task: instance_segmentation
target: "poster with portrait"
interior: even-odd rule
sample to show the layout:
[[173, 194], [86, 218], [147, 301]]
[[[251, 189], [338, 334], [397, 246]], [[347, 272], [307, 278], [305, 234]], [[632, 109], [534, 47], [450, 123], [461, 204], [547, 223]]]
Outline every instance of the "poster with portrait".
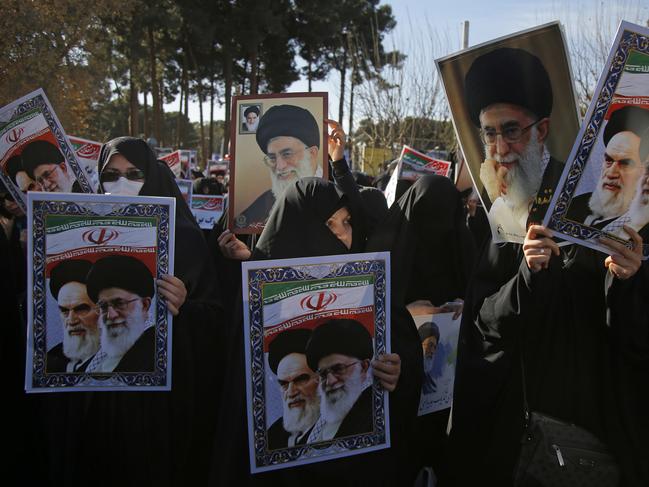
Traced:
[[421, 394], [418, 415], [421, 416], [452, 407], [455, 371], [461, 315], [454, 319], [454, 313], [439, 313], [424, 315], [414, 316], [413, 319], [417, 328], [422, 347], [424, 368]]
[[92, 186], [96, 191], [99, 182], [98, 173], [98, 162], [101, 150], [102, 143], [70, 135], [69, 137], [68, 137], [73, 148], [78, 162], [84, 170], [87, 178], [91, 182]]
[[329, 460], [390, 447], [388, 396], [377, 380], [373, 380], [371, 362], [374, 357], [390, 351], [390, 273], [389, 252], [307, 258], [242, 262], [249, 447], [252, 473]]
[[193, 194], [191, 201], [191, 211], [195, 218], [201, 229], [206, 230], [211, 230], [224, 212], [224, 209], [227, 205], [226, 196], [218, 195], [205, 195]]
[[171, 390], [171, 316], [164, 300], [157, 290], [156, 280], [165, 274], [173, 274], [174, 254], [175, 198], [71, 194], [28, 193], [28, 329], [25, 386], [26, 392], [48, 392], [110, 390]]
[[76, 159], [74, 150], [67, 137], [43, 90], [39, 89], [5, 106], [0, 109], [0, 178], [21, 208], [27, 212], [27, 191], [68, 192], [78, 192], [93, 193], [93, 187], [84, 169]]
[[433, 174], [448, 177], [450, 170], [451, 162], [435, 158], [420, 152], [408, 146], [404, 146], [399, 158], [397, 167], [392, 174], [384, 193], [389, 207], [393, 204], [396, 194], [396, 187], [399, 180], [406, 180], [414, 182], [421, 177], [428, 174]]
[[[643, 234], [646, 243], [649, 220], [649, 29], [622, 21], [613, 44], [582, 126], [574, 145], [544, 221], [545, 225], [567, 240], [609, 253], [610, 249], [599, 242], [605, 236], [630, 244], [629, 236], [622, 226], [626, 225]], [[649, 256], [649, 245], [645, 244], [643, 250], [645, 258]]]
[[193, 181], [188, 179], [175, 179], [181, 193], [186, 203], [191, 207], [191, 201], [193, 189]]
[[554, 22], [469, 48], [436, 61], [448, 101], [457, 137], [473, 182], [487, 211], [494, 242], [523, 242], [529, 222], [541, 223], [578, 130], [576, 99], [563, 33], [559, 23]]
[[325, 122], [327, 115], [327, 93], [312, 92], [280, 94], [233, 96], [230, 161], [230, 180], [229, 229], [235, 233], [246, 234], [256, 234], [261, 233], [274, 203], [283, 193], [286, 188], [302, 177], [328, 177], [328, 163], [327, 128]]

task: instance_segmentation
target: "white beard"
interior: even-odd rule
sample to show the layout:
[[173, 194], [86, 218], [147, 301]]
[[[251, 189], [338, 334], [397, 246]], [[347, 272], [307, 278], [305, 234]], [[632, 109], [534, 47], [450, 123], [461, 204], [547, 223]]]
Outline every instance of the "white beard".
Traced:
[[321, 406], [321, 417], [328, 423], [334, 423], [342, 421], [363, 391], [363, 382], [360, 372], [354, 374], [346, 380], [344, 385], [338, 389], [327, 393], [324, 391], [325, 383], [321, 382], [318, 388]]
[[627, 224], [637, 231], [649, 223], [649, 195], [643, 193], [643, 182], [645, 178], [644, 176], [639, 179], [635, 195], [629, 206], [628, 215], [630, 220]]
[[258, 126], [259, 121], [258, 119], [252, 124], [247, 123], [249, 122], [244, 122], [248, 131], [256, 131]]
[[313, 426], [319, 415], [319, 411], [320, 405], [319, 396], [316, 395], [313, 399], [308, 399], [302, 396], [298, 396], [298, 399], [305, 399], [304, 407], [300, 408], [289, 408], [288, 405], [289, 400], [285, 397], [283, 403], [283, 426], [286, 431], [290, 433], [303, 433]]
[[272, 191], [276, 200], [279, 200], [282, 196], [287, 188], [296, 182], [299, 178], [315, 176], [314, 175], [311, 162], [309, 152], [305, 150], [303, 157], [294, 167], [292, 165], [287, 171], [295, 176], [288, 179], [279, 179], [275, 171], [271, 169], [270, 174], [271, 172]]
[[[91, 330], [86, 328], [86, 333], [83, 335], [70, 335], [69, 333], [70, 329], [64, 326], [63, 337], [63, 352], [65, 356], [74, 361], [84, 361], [96, 353], [99, 347], [99, 334], [98, 330]], [[71, 328], [80, 328], [81, 324]]]
[[434, 363], [434, 356], [430, 358], [424, 357], [423, 364], [425, 373], [428, 374], [432, 371]]
[[[128, 351], [142, 334], [146, 328], [146, 320], [139, 316], [130, 315], [128, 319], [127, 326], [119, 326], [109, 330], [100, 319], [101, 337], [101, 349], [110, 357], [121, 357]], [[119, 318], [120, 322], [123, 319]]]
[[[510, 170], [500, 166], [496, 171], [495, 166], [487, 161], [481, 165], [480, 177], [487, 191], [492, 203], [500, 196], [508, 207], [514, 211], [518, 209], [527, 209], [540, 187], [544, 171], [542, 153], [543, 144], [539, 142], [536, 127], [531, 127], [530, 132], [530, 140], [521, 154], [510, 153], [503, 157], [495, 153], [492, 159], [499, 163], [518, 161]], [[507, 190], [507, 194], [500, 194], [500, 181], [504, 181]], [[489, 160], [488, 147], [485, 147], [485, 155]]]
[[[625, 194], [623, 187], [616, 193], [603, 189], [602, 183], [604, 180], [604, 167], [602, 173], [593, 192], [589, 201], [589, 208], [596, 217], [605, 219], [619, 217], [629, 209], [634, 194]], [[639, 181], [642, 181], [642, 176]]]

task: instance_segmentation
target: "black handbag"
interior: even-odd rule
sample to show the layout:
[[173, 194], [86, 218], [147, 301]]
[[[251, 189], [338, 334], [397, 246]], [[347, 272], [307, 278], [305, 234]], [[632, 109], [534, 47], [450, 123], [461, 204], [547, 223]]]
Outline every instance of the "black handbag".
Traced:
[[525, 429], [521, 442], [521, 449], [514, 473], [514, 487], [577, 487], [581, 486], [594, 487], [617, 487], [620, 482], [620, 472], [616, 461], [608, 451], [606, 445], [591, 433], [580, 427], [538, 412], [530, 412], [527, 401], [524, 370], [521, 358], [525, 415]]

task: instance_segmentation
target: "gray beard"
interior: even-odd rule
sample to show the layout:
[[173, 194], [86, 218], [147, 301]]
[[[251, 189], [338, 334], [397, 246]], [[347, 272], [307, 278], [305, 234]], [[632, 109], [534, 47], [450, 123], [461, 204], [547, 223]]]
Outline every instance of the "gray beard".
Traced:
[[629, 206], [628, 215], [630, 219], [628, 224], [637, 231], [638, 231], [648, 223], [649, 223], [649, 195], [643, 193], [643, 187], [644, 174], [639, 180], [635, 195]]
[[301, 398], [306, 400], [303, 408], [288, 408], [288, 400], [284, 397], [283, 406], [283, 426], [286, 431], [290, 433], [303, 433], [313, 426], [319, 415], [320, 404], [319, 402], [319, 398], [317, 395], [310, 400], [303, 397]]
[[75, 361], [83, 361], [89, 358], [96, 353], [99, 347], [99, 334], [97, 330], [93, 331], [86, 329], [86, 334], [83, 336], [69, 334], [67, 327], [64, 326], [63, 337], [63, 352], [66, 357]]
[[326, 393], [323, 389], [325, 385], [322, 381], [318, 388], [321, 406], [321, 417], [328, 423], [335, 423], [343, 420], [363, 391], [363, 381], [360, 373], [356, 373], [345, 381], [344, 386], [332, 392]]
[[299, 178], [315, 176], [314, 175], [309, 154], [307, 150], [305, 150], [303, 157], [296, 165], [289, 170], [293, 175], [294, 177], [284, 180], [280, 180], [277, 176], [275, 170], [270, 170], [272, 186], [271, 190], [276, 200], [279, 200], [283, 195], [287, 188], [296, 182]]
[[616, 194], [612, 192], [603, 189], [602, 182], [604, 178], [603, 169], [602, 173], [593, 192], [589, 201], [589, 207], [591, 211], [596, 217], [605, 219], [619, 217], [629, 209], [633, 195], [629, 196], [624, 193], [623, 188]]
[[424, 357], [424, 372], [427, 374], [431, 372], [433, 368], [434, 360], [434, 356], [430, 358]]
[[146, 320], [139, 317], [134, 316], [129, 318], [128, 322], [126, 327], [121, 326], [110, 331], [102, 323], [101, 327], [101, 348], [109, 357], [121, 357], [128, 351], [142, 334], [146, 328]]

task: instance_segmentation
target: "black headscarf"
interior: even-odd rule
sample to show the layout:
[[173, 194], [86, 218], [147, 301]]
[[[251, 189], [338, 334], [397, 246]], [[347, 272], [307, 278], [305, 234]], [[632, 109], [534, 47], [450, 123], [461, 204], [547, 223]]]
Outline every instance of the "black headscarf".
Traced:
[[[252, 260], [320, 256], [359, 252], [363, 250], [364, 236], [360, 228], [353, 220], [357, 216], [348, 203], [348, 199], [336, 185], [320, 178], [302, 178], [288, 188], [282, 198], [276, 202], [253, 253]], [[326, 226], [326, 222], [332, 214], [344, 206], [348, 207], [352, 218], [352, 248], [348, 250], [345, 246]]]
[[406, 304], [419, 299], [427, 299], [437, 306], [464, 295], [475, 253], [472, 238], [465, 224], [461, 195], [448, 178], [434, 175], [427, 175], [416, 181], [391, 208], [385, 224], [380, 226], [368, 244], [368, 250], [390, 250], [392, 266], [392, 298], [395, 303]]

